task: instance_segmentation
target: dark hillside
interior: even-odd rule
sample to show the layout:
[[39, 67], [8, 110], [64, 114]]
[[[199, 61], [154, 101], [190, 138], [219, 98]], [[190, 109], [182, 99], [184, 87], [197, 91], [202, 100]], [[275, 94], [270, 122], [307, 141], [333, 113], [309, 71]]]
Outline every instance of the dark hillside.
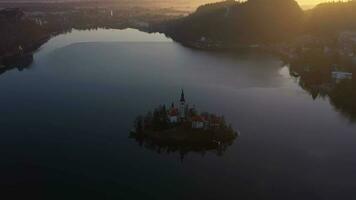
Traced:
[[350, 30], [356, 30], [356, 1], [351, 1], [349, 2], [325, 3], [321, 4], [317, 6], [313, 9], [307, 12], [307, 19], [306, 30], [314, 34], [321, 35], [334, 35], [341, 31]]
[[167, 23], [164, 28], [164, 32], [179, 41], [195, 41], [204, 38], [225, 43], [236, 42], [243, 44], [247, 44], [266, 43], [290, 39], [295, 35], [299, 33], [303, 19], [303, 12], [295, 0], [250, 0], [246, 2], [227, 1], [218, 3], [205, 5], [198, 8], [196, 12], [187, 17]]

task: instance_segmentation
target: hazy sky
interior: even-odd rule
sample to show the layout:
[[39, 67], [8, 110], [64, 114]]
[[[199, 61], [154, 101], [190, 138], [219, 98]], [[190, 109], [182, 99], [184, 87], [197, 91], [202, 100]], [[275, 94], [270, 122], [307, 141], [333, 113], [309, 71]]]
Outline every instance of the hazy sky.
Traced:
[[[177, 4], [185, 5], [189, 5], [189, 7], [195, 8], [203, 4], [208, 3], [218, 2], [224, 0], [135, 0], [132, 2], [149, 1], [156, 1], [167, 4], [172, 4], [173, 2]], [[333, 1], [338, 1], [340, 0], [296, 0], [300, 5], [300, 6], [304, 8], [304, 9], [311, 8], [317, 4], [322, 2]], [[0, 2], [5, 2], [3, 1], [10, 2], [16, 2], [23, 1], [21, 2], [28, 1], [26, 2], [44, 1], [42, 2], [51, 1], [59, 2], [64, 1], [92, 1], [90, 0], [0, 0]], [[102, 1], [100, 0], [95, 0], [98, 1]], [[108, 1], [106, 0], [101, 0], [104, 1]], [[345, 1], [346, 0], [342, 0], [340, 1]], [[121, 0], [116, 0], [119, 1]]]
[[[348, 1], [346, 0], [296, 0], [299, 4], [299, 5], [305, 9], [307, 8], [311, 8], [317, 4], [324, 2], [339, 1]], [[213, 2], [224, 1], [222, 0], [199, 0], [202, 1], [209, 2]], [[193, 1], [200, 1], [198, 0], [190, 0]]]
[[[333, 0], [296, 0], [302, 7], [306, 8], [310, 8], [310, 7], [322, 2], [324, 2], [333, 1]], [[191, 0], [191, 1], [199, 4], [200, 1], [200, 4], [212, 2], [216, 2], [221, 1], [223, 0]], [[339, 0], [335, 0], [334, 1], [338, 1]]]
[[326, 0], [296, 0], [300, 3], [299, 4], [303, 5], [301, 4], [307, 5], [316, 4], [319, 3], [328, 1]]

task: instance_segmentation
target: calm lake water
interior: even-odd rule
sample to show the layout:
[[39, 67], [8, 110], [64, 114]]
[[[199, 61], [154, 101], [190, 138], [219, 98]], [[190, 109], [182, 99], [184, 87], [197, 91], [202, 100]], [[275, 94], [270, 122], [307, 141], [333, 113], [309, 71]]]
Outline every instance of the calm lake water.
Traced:
[[[15, 197], [23, 195], [49, 199], [77, 199], [82, 198], [113, 199], [305, 199], [356, 199], [356, 126], [334, 108], [325, 97], [314, 99], [299, 86], [296, 80], [289, 76], [288, 68], [277, 58], [259, 53], [244, 52], [231, 54], [196, 51], [182, 46], [159, 34], [148, 34], [131, 29], [121, 30], [98, 30], [91, 31], [75, 31], [55, 37], [36, 52], [33, 64], [22, 71], [10, 70], [0, 76], [0, 134], [0, 182], [1, 190], [11, 193]], [[179, 100], [180, 88], [184, 88], [187, 102], [202, 111], [207, 111], [223, 115], [241, 134], [222, 156], [211, 153], [188, 153], [182, 162], [178, 153], [158, 153], [141, 146], [128, 137], [135, 117], [148, 111], [161, 104]]]

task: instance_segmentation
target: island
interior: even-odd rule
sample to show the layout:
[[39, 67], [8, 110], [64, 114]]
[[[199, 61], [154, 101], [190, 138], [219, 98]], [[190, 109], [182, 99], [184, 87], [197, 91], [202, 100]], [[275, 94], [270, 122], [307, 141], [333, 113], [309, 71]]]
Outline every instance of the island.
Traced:
[[146, 115], [137, 117], [134, 123], [134, 127], [129, 136], [134, 139], [142, 145], [145, 144], [146, 147], [160, 152], [164, 151], [169, 152], [180, 152], [182, 157], [189, 152], [200, 152], [204, 154], [207, 151], [217, 152], [216, 153], [221, 156], [228, 146], [232, 145], [233, 142], [240, 134], [232, 128], [232, 126], [227, 124], [224, 117], [206, 112], [199, 113], [195, 107], [196, 106], [190, 107], [186, 102], [183, 89], [177, 107], [173, 102], [168, 109], [165, 105], [160, 105], [152, 112], [148, 112]]

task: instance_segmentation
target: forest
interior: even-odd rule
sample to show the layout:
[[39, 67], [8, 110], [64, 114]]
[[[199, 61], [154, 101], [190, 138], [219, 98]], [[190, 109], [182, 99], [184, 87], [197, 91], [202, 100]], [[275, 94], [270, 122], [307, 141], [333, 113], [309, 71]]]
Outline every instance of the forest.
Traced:
[[289, 42], [299, 36], [308, 34], [320, 37], [332, 37], [343, 31], [356, 29], [356, 1], [323, 3], [312, 9], [304, 11], [295, 0], [250, 0], [243, 2], [229, 0], [227, 1], [204, 5], [200, 7], [193, 13], [186, 17], [169, 21], [165, 23], [156, 25], [155, 29], [168, 35], [178, 41], [183, 42], [188, 42], [204, 40], [224, 45], [233, 43], [242, 45], [261, 44], [269, 44], [274, 43]]

